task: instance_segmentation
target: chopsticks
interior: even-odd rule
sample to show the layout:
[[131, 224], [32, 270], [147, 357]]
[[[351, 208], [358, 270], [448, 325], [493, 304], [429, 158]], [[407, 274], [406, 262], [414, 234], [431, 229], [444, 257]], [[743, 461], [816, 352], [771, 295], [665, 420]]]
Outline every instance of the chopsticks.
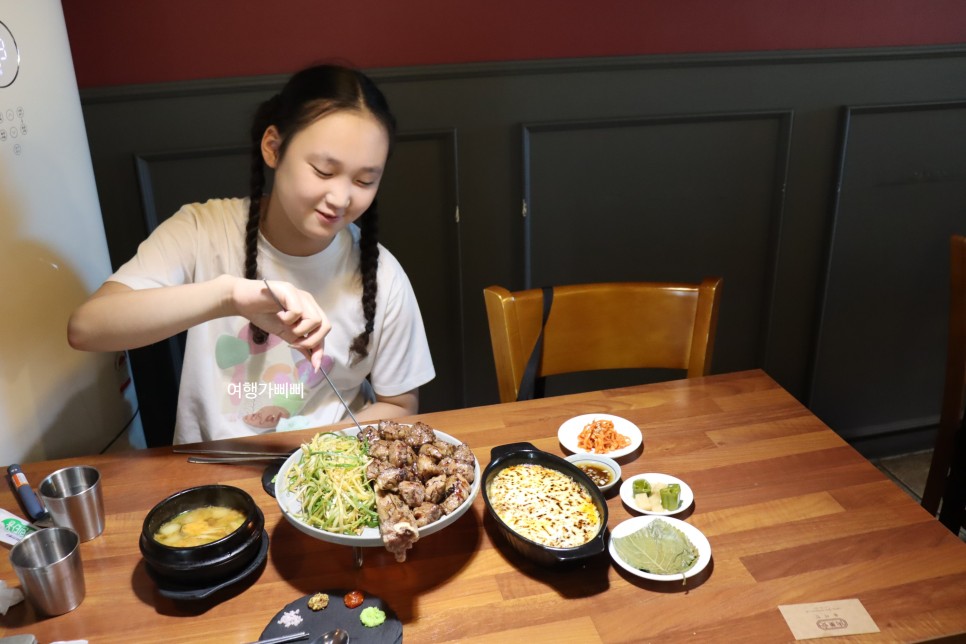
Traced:
[[187, 459], [189, 463], [237, 463], [273, 460], [283, 460], [289, 457], [292, 452], [268, 452], [233, 450], [195, 449], [182, 449], [174, 448], [173, 453], [194, 455]]
[[263, 457], [286, 458], [291, 455], [292, 451], [283, 452], [265, 451], [233, 450], [201, 449], [184, 449], [174, 448], [172, 453], [191, 454], [205, 454], [223, 456], [256, 456]]
[[250, 644], [280, 644], [301, 639], [307, 639], [310, 635], [306, 632], [300, 632], [259, 640]]

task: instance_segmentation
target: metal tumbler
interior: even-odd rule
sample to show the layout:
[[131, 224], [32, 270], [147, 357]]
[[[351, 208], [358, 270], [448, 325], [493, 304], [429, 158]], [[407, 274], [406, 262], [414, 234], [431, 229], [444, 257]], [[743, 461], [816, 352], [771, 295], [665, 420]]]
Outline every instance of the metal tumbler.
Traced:
[[15, 545], [10, 552], [10, 561], [19, 579], [25, 596], [39, 613], [51, 616], [63, 614], [75, 609], [83, 601], [86, 589], [80, 551], [80, 538], [74, 530], [61, 527], [54, 527], [31, 533]]
[[82, 541], [89, 541], [103, 532], [105, 518], [99, 472], [96, 468], [89, 466], [71, 466], [56, 471], [48, 476], [40, 483], [38, 491], [56, 525], [71, 528], [76, 531]]

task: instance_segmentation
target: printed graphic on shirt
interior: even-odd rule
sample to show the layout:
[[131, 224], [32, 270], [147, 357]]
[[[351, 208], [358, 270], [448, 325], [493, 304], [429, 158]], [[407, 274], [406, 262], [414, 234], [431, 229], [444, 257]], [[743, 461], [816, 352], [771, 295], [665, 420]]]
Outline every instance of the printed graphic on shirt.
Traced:
[[[225, 384], [222, 395], [222, 411], [229, 422], [240, 420], [253, 429], [260, 431], [275, 429], [281, 421], [300, 415], [312, 399], [312, 395], [324, 380], [323, 374], [314, 372], [311, 364], [304, 355], [272, 334], [262, 346], [252, 341], [250, 325], [243, 323], [235, 335], [224, 334], [218, 337], [215, 349], [215, 358]], [[324, 356], [321, 368], [329, 371], [333, 363], [329, 356]]]

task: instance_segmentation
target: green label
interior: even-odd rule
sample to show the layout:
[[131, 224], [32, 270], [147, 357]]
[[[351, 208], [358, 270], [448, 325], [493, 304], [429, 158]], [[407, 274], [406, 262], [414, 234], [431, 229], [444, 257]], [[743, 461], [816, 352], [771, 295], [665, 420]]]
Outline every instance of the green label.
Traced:
[[7, 533], [22, 538], [28, 534], [36, 531], [36, 529], [17, 519], [13, 518], [9, 518], [0, 522]]

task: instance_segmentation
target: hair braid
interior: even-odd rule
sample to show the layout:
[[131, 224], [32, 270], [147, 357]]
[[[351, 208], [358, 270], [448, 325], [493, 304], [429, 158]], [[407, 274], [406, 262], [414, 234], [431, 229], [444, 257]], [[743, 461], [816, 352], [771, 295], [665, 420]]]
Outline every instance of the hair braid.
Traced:
[[360, 269], [363, 290], [362, 297], [362, 307], [366, 322], [364, 330], [354, 338], [350, 346], [350, 351], [361, 357], [368, 357], [368, 346], [373, 329], [376, 309], [377, 275], [379, 250], [377, 237], [378, 227], [378, 212], [376, 200], [375, 199], [366, 212], [359, 220], [361, 232], [360, 241]]
[[[264, 162], [261, 151], [262, 135], [270, 122], [278, 99], [276, 95], [261, 105], [256, 114], [251, 132], [251, 169], [249, 191], [250, 204], [245, 234], [245, 279], [258, 280], [257, 255], [257, 247], [261, 210], [261, 205], [265, 182]], [[267, 341], [268, 333], [253, 323], [249, 323], [253, 343], [260, 345]]]

